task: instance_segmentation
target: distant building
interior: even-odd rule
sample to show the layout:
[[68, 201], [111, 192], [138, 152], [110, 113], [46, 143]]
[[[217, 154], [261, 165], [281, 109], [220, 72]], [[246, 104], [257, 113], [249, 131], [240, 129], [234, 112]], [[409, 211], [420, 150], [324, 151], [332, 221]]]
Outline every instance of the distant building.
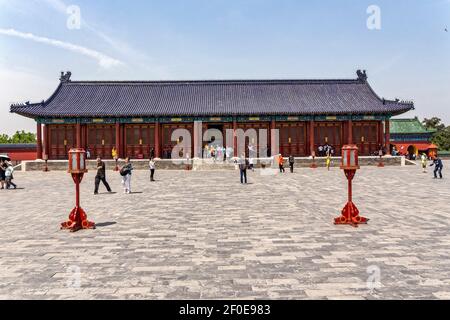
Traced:
[[[194, 146], [198, 134], [194, 129], [194, 122], [202, 122], [203, 130], [216, 129], [225, 136], [224, 145], [232, 146], [237, 156], [237, 131], [255, 129], [260, 133], [258, 141], [267, 141], [272, 154], [277, 144], [282, 154], [303, 157], [316, 154], [320, 145], [328, 144], [336, 150], [336, 155], [340, 154], [342, 144], [357, 143], [361, 155], [375, 154], [381, 146], [390, 147], [389, 118], [414, 109], [413, 103], [384, 99], [377, 95], [368, 83], [366, 72], [358, 70], [356, 79], [288, 80], [223, 80], [201, 81], [72, 81], [70, 72], [61, 75], [60, 82], [54, 94], [48, 99], [39, 103], [28, 103], [11, 106], [11, 112], [34, 119], [37, 123], [37, 157], [41, 160], [44, 154], [50, 159], [67, 159], [67, 153], [71, 147], [89, 148], [92, 155], [111, 159], [111, 148], [116, 147], [120, 157], [148, 158], [151, 153], [160, 158], [170, 158], [172, 149], [181, 140], [173, 135], [176, 129], [182, 129], [194, 136], [185, 153], [196, 157], [201, 156], [201, 150]], [[279, 138], [272, 130], [279, 129]], [[232, 136], [226, 137], [226, 132], [232, 132]]]
[[399, 153], [401, 155], [417, 156], [422, 153], [426, 153], [430, 157], [437, 155], [438, 147], [431, 142], [432, 135], [436, 132], [436, 130], [428, 129], [421, 123], [417, 117], [410, 119], [391, 119], [390, 125], [391, 139], [391, 147], [396, 149]]
[[5, 154], [10, 157], [12, 161], [17, 162], [29, 160], [36, 160], [37, 156], [37, 144], [0, 144], [0, 154]]

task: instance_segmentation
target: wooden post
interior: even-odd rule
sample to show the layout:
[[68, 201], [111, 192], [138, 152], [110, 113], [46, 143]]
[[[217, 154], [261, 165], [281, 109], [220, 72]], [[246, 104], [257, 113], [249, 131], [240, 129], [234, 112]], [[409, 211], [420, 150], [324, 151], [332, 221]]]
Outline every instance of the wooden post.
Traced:
[[314, 131], [315, 121], [313, 120], [312, 119], [309, 123], [310, 130], [309, 134], [309, 138], [310, 152], [311, 156], [315, 155], [315, 142]]
[[386, 119], [385, 124], [385, 139], [386, 153], [387, 155], [391, 155], [390, 146], [390, 120], [388, 119]]
[[76, 124], [76, 148], [81, 148], [81, 123], [78, 121]]
[[160, 124], [158, 120], [155, 124], [155, 132], [154, 136], [155, 142], [154, 140], [155, 148], [155, 157], [157, 158], [161, 158], [161, 148], [160, 129]]
[[40, 122], [37, 122], [36, 138], [37, 140], [37, 159], [42, 159], [42, 128]]
[[118, 155], [119, 157], [120, 155], [121, 151], [121, 137], [120, 123], [118, 122], [116, 122], [115, 127], [115, 145], [116, 151]]
[[267, 155], [270, 157], [275, 155], [275, 146], [277, 142], [276, 141], [276, 135], [274, 134], [274, 130], [276, 130], [276, 121], [274, 120], [271, 121], [270, 134], [271, 140], [270, 144], [271, 154]]
[[49, 146], [50, 144], [48, 130], [48, 125], [46, 124], [44, 124], [43, 131], [43, 135], [44, 149], [44, 153], [48, 158], [49, 156]]
[[238, 152], [237, 147], [238, 149], [237, 140], [237, 121], [235, 120], [233, 120], [233, 143], [234, 157], [238, 157]]
[[353, 124], [352, 120], [348, 120], [348, 144], [351, 145], [353, 144]]

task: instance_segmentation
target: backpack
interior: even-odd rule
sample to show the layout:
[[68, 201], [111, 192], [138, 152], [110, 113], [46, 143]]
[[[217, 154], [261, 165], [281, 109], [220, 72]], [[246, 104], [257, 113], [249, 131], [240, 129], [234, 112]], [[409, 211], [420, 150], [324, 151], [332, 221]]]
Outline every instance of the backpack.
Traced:
[[126, 168], [122, 168], [120, 171], [120, 175], [123, 176], [127, 176], [125, 175], [129, 174], [130, 170]]

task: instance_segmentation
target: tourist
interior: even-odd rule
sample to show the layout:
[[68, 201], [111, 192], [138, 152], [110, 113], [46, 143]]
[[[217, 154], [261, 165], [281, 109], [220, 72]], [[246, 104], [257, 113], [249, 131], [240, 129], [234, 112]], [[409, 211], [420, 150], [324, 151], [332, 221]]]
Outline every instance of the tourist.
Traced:
[[329, 153], [327, 153], [326, 160], [326, 166], [328, 171], [330, 171], [331, 161], [331, 154]]
[[95, 186], [94, 195], [97, 195], [100, 183], [100, 181], [103, 183], [109, 193], [113, 192], [112, 191], [107, 181], [106, 180], [106, 175], [105, 164], [101, 159], [100, 157], [97, 157], [96, 162], [97, 160], [97, 173], [95, 177]]
[[118, 153], [116, 148], [114, 147], [113, 147], [111, 152], [112, 158], [112, 159], [116, 161], [118, 157]]
[[154, 148], [151, 148], [150, 151], [149, 156], [150, 154], [150, 159], [156, 158], [155, 157], [155, 152]]
[[6, 183], [6, 179], [5, 172], [7, 167], [6, 163], [7, 162], [2, 159], [0, 161], [0, 179], [1, 189], [5, 189]]
[[239, 164], [240, 174], [240, 178], [241, 184], [247, 184], [247, 176], [246, 172], [248, 167], [248, 161], [245, 157], [245, 155], [244, 154], [240, 160]]
[[290, 172], [293, 173], [294, 171], [294, 169], [295, 159], [293, 155], [291, 155], [289, 156], [289, 160]]
[[255, 171], [254, 168], [254, 158], [249, 158], [249, 169], [253, 171], [253, 172]]
[[124, 189], [124, 193], [129, 194], [131, 193], [131, 176], [133, 168], [129, 158], [128, 156], [125, 160], [125, 163], [122, 168], [121, 167], [120, 173], [122, 177], [122, 184]]
[[280, 153], [279, 156], [278, 161], [280, 173], [284, 173], [285, 172], [284, 165], [284, 159], [282, 155]]
[[434, 179], [437, 179], [438, 172], [441, 180], [443, 178], [442, 174], [443, 164], [442, 160], [437, 156], [436, 156], [433, 161], [431, 165], [429, 166], [435, 166], [434, 173]]
[[427, 157], [425, 153], [422, 153], [421, 157], [421, 161], [423, 172], [424, 173], [428, 172], [427, 171], [426, 169], [427, 167]]
[[13, 188], [16, 189], [17, 187], [17, 185], [11, 181], [15, 178], [13, 178], [14, 167], [13, 167], [11, 162], [7, 162], [6, 161], [7, 165], [5, 172], [5, 177], [6, 189], [10, 189], [11, 186], [15, 187]]
[[319, 145], [318, 150], [319, 157], [322, 157], [323, 156], [323, 152], [324, 148], [322, 145]]
[[90, 159], [91, 155], [90, 149], [88, 147], [86, 150], [86, 158], [89, 159]]
[[150, 176], [150, 181], [156, 181], [154, 180], [155, 166], [155, 162], [153, 158], [151, 158], [149, 162]]

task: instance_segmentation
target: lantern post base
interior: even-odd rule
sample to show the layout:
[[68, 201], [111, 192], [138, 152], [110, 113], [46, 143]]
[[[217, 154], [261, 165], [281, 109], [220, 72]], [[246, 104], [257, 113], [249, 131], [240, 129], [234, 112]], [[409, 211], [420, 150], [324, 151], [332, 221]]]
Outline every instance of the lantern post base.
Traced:
[[355, 204], [353, 202], [349, 201], [345, 206], [342, 211], [342, 213], [340, 217], [335, 218], [334, 223], [334, 224], [338, 225], [339, 224], [347, 224], [356, 227], [360, 224], [366, 224], [370, 220], [368, 219], [359, 215], [359, 211]]
[[47, 160], [45, 160], [45, 163], [43, 167], [43, 172], [49, 172], [49, 170]]
[[69, 220], [65, 222], [61, 223], [61, 229], [67, 229], [71, 231], [71, 232], [75, 232], [81, 229], [94, 229], [96, 228], [95, 223], [88, 220], [87, 221], [87, 216], [84, 210], [80, 207], [75, 207], [71, 212], [69, 216]]
[[311, 163], [310, 168], [314, 169], [318, 168], [318, 167], [315, 161], [315, 157], [313, 155], [312, 164]]

